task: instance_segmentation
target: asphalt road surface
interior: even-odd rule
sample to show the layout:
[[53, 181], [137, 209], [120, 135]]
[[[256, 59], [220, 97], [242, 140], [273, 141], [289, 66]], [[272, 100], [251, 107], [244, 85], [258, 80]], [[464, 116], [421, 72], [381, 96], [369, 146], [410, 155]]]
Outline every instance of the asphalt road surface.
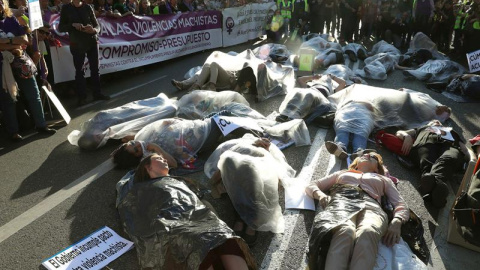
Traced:
[[[136, 74], [131, 70], [120, 72], [104, 81], [104, 93], [113, 96], [110, 101], [92, 103], [79, 109], [75, 108], [75, 100], [69, 99], [63, 101], [72, 118], [70, 125], [58, 127], [58, 133], [48, 138], [36, 133], [26, 133], [24, 142], [14, 144], [2, 137], [0, 143], [0, 258], [0, 269], [44, 269], [41, 262], [104, 226], [108, 226], [121, 235], [127, 237], [121, 227], [115, 205], [116, 192], [115, 185], [127, 171], [113, 169], [109, 159], [110, 153], [119, 145], [120, 141], [109, 141], [106, 146], [92, 152], [83, 151], [67, 141], [67, 135], [101, 110], [113, 108], [132, 101], [152, 97], [162, 92], [171, 97], [178, 97], [185, 93], [177, 92], [170, 83], [171, 78], [180, 79], [191, 67], [201, 65], [212, 51], [206, 51], [146, 67], [144, 73]], [[435, 269], [478, 269], [478, 254], [445, 242], [446, 232], [445, 215], [447, 208], [439, 211], [426, 206], [415, 188], [418, 184], [419, 172], [407, 170], [400, 166], [392, 154], [379, 149], [391, 174], [402, 180], [398, 187], [410, 207], [421, 217], [425, 228], [425, 236], [432, 255], [429, 267]], [[259, 233], [258, 243], [251, 249], [261, 269], [304, 269], [307, 242], [314, 215], [313, 211], [285, 210], [286, 228], [285, 234]], [[290, 147], [284, 151], [288, 161], [297, 172], [299, 181], [308, 181], [316, 179], [345, 166], [328, 154], [323, 146], [324, 140], [333, 140], [334, 131], [313, 127], [309, 127], [312, 142], [312, 146]], [[401, 72], [395, 71], [384, 81], [368, 81], [371, 85], [392, 88], [404, 87], [427, 93], [440, 102], [453, 108], [453, 119], [447, 123], [468, 139], [480, 133], [479, 106], [475, 103], [457, 103], [437, 93], [428, 90], [418, 81], [405, 79]], [[131, 250], [110, 264], [107, 269], [140, 269], [135, 250]], [[231, 204], [227, 198], [213, 199], [207, 195], [207, 199], [214, 205], [220, 217], [230, 225], [234, 222]], [[256, 104], [251, 96], [249, 100], [252, 107], [265, 115], [277, 110], [284, 96], [279, 96]], [[255, 46], [251, 43], [223, 49], [222, 51], [241, 51]], [[189, 176], [205, 185], [208, 178], [202, 173], [196, 173]], [[452, 190], [456, 190], [462, 177], [460, 172], [452, 181]], [[284, 191], [280, 189], [282, 208]], [[453, 199], [453, 191], [450, 192], [450, 203]]]

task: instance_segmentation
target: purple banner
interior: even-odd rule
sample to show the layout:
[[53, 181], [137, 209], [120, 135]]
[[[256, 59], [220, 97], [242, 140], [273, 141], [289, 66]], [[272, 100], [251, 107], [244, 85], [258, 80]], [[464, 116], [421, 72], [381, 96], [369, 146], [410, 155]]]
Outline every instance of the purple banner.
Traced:
[[[220, 11], [203, 11], [199, 12], [192, 12], [179, 14], [167, 15], [139, 16], [128, 16], [116, 19], [117, 18], [102, 17], [96, 18], [101, 26], [101, 31], [99, 36], [100, 44], [104, 44], [125, 41], [135, 41], [143, 39], [150, 39], [176, 35], [204, 30], [217, 29], [222, 27], [222, 16]], [[58, 26], [60, 19], [60, 14], [44, 14], [45, 18], [52, 27], [57, 38], [65, 45], [69, 44], [68, 34], [64, 33], [58, 31]], [[185, 44], [192, 43], [189, 39], [198, 39], [203, 37], [197, 36], [188, 37], [184, 40], [177, 41]]]
[[[99, 49], [100, 71], [103, 74], [141, 66], [174, 58], [207, 49], [222, 47], [222, 13], [218, 11], [204, 11], [200, 12], [191, 12], [174, 15], [128, 16], [119, 19], [103, 17], [98, 18], [101, 29], [99, 37]], [[69, 39], [67, 33], [58, 32], [58, 26], [60, 18], [58, 14], [45, 15], [45, 20], [49, 22], [53, 29], [54, 35], [65, 46], [51, 50], [55, 81], [59, 82], [73, 80], [74, 73], [71, 55], [69, 51]], [[88, 63], [86, 63], [87, 73], [88, 75]]]

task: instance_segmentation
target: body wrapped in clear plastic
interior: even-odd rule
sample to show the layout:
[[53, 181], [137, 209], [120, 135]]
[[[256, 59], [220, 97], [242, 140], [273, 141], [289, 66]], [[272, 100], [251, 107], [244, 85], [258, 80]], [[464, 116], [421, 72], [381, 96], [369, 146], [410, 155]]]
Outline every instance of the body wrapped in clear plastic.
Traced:
[[222, 106], [233, 102], [242, 104], [249, 106], [248, 101], [240, 94], [236, 92], [232, 91], [224, 91], [218, 92], [202, 90], [196, 90], [183, 96], [178, 100], [177, 104], [178, 108], [176, 116], [187, 119], [200, 119], [208, 115], [213, 112], [218, 112]]
[[246, 50], [234, 56], [218, 51], [213, 52], [204, 63], [209, 64], [215, 62], [221, 66], [224, 70], [236, 72], [250, 66], [256, 79], [257, 99], [261, 101], [277, 95], [285, 94], [294, 87], [295, 82], [294, 77], [294, 71], [292, 67], [283, 66], [280, 64], [270, 61], [264, 61], [256, 57], [254, 53], [250, 50]]
[[387, 74], [394, 70], [395, 66], [398, 62], [399, 55], [394, 55], [386, 53], [380, 53], [373, 56], [369, 57], [365, 59], [365, 64], [364, 68], [360, 70], [356, 70], [355, 74], [364, 78], [379, 80], [387, 80]]
[[360, 135], [365, 138], [368, 138], [374, 127], [375, 112], [374, 107], [368, 102], [351, 101], [342, 104], [337, 107], [337, 109], [334, 120], [334, 128], [336, 132], [343, 131], [351, 133]]
[[135, 140], [155, 143], [177, 160], [183, 163], [190, 163], [194, 160], [197, 153], [202, 147], [207, 139], [210, 135], [212, 124], [210, 119], [200, 120], [189, 120], [177, 118], [169, 118], [157, 121], [150, 124], [141, 129], [135, 136]]
[[436, 107], [442, 104], [432, 98], [427, 94], [410, 90], [401, 91], [392, 89], [369, 86], [358, 84], [354, 84], [328, 97], [330, 102], [337, 105], [337, 109], [347, 103], [352, 101], [369, 103], [373, 108], [374, 123], [377, 128], [382, 128], [394, 126], [408, 129], [418, 127], [428, 123], [430, 120], [437, 119], [442, 121], [446, 119], [439, 119], [436, 113]]
[[221, 155], [218, 164], [218, 168], [220, 169], [223, 183], [235, 209], [243, 221], [250, 227], [258, 231], [271, 231], [275, 233], [283, 233], [285, 224], [281, 208], [279, 202], [278, 187], [281, 169], [279, 164], [268, 151], [263, 148], [257, 147], [249, 143], [244, 144], [240, 143], [235, 145]]
[[461, 65], [456, 62], [448, 60], [428, 60], [425, 64], [418, 68], [414, 70], [407, 70], [403, 71], [403, 74], [408, 77], [413, 77], [419, 80], [427, 82], [448, 82], [449, 79], [455, 76], [464, 74], [468, 71]]
[[312, 86], [311, 88], [294, 88], [294, 90], [288, 93], [279, 108], [280, 114], [287, 116], [292, 119], [301, 119], [307, 116], [316, 107], [321, 104], [325, 104], [329, 103], [328, 99], [321, 92]]
[[431, 52], [433, 59], [442, 60], [448, 60], [448, 57], [438, 51], [437, 45], [431, 40], [428, 36], [421, 32], [417, 32], [410, 42], [408, 51], [406, 52], [409, 54], [421, 49], [425, 49]]
[[[204, 171], [207, 177], [211, 178], [215, 172], [219, 170], [218, 166], [218, 162], [222, 154], [226, 151], [237, 145], [244, 145], [248, 144], [253, 145], [258, 138], [253, 136], [252, 134], [246, 134], [241, 138], [229, 140], [219, 145], [216, 149], [210, 156], [206, 162], [204, 166]], [[280, 179], [295, 177], [296, 172], [288, 163], [282, 151], [278, 147], [273, 144], [271, 144], [268, 151], [269, 151], [271, 155], [276, 161], [280, 165], [277, 169], [278, 174]]]
[[349, 43], [343, 47], [343, 52], [346, 54], [353, 53], [358, 59], [363, 60], [367, 57], [367, 52], [366, 48], [362, 45], [357, 43]]
[[272, 43], [268, 43], [258, 47], [253, 50], [253, 52], [259, 59], [266, 60], [271, 60], [274, 62], [284, 64], [289, 58], [292, 53], [291, 53], [285, 45]]
[[94, 117], [82, 124], [80, 131], [76, 130], [69, 134], [68, 139], [72, 145], [77, 145], [84, 149], [93, 150], [105, 145], [108, 139], [117, 139], [122, 138], [128, 135], [133, 135], [144, 126], [157, 120], [170, 117], [174, 115], [177, 107], [166, 95], [162, 93], [156, 97], [132, 102], [126, 104], [119, 107], [98, 112]]
[[402, 54], [399, 49], [383, 40], [382, 40], [374, 44], [374, 45], [369, 53], [370, 56], [380, 53], [386, 53], [394, 55], [402, 55]]
[[342, 64], [337, 64], [333, 65], [330, 65], [327, 70], [322, 73], [325, 74], [330, 74], [334, 75], [339, 78], [343, 79], [346, 82], [347, 86], [351, 85], [355, 83], [359, 83], [366, 84], [367, 86], [368, 83], [360, 77], [354, 74], [354, 72], [348, 67]]

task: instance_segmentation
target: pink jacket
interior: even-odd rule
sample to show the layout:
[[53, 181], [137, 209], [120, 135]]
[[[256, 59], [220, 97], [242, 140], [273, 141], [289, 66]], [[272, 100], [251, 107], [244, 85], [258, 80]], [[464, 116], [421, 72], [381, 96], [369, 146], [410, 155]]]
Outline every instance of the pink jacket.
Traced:
[[398, 217], [407, 222], [409, 218], [409, 210], [404, 200], [401, 196], [391, 180], [384, 176], [374, 173], [363, 173], [359, 171], [351, 170], [343, 170], [334, 173], [323, 178], [316, 180], [309, 185], [306, 189], [308, 195], [313, 198], [313, 193], [318, 190], [324, 192], [330, 189], [335, 184], [346, 184], [358, 186], [381, 204], [381, 196], [387, 195], [387, 197], [394, 207], [394, 217]]

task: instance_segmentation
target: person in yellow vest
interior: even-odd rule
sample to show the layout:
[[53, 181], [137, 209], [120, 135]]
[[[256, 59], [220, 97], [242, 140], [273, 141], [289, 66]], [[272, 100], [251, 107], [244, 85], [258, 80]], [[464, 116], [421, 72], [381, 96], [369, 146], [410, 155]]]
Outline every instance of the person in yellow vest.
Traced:
[[469, 10], [467, 10], [467, 15], [465, 18], [464, 38], [463, 49], [463, 53], [470, 53], [480, 49], [480, 0], [474, 0]]
[[455, 6], [454, 13], [456, 17], [454, 25], [454, 37], [453, 46], [455, 50], [459, 50], [462, 46], [463, 32], [463, 28], [464, 30], [466, 19], [465, 21], [466, 11], [470, 6], [469, 0], [462, 0], [464, 1], [459, 1]]
[[293, 0], [277, 0], [277, 10], [280, 10], [280, 14], [283, 18], [284, 32], [288, 37], [290, 32], [290, 28], [289, 26], [291, 18], [292, 18]]
[[307, 24], [309, 20], [309, 5], [307, 0], [292, 0], [292, 18], [290, 21], [290, 28], [293, 29], [297, 28], [300, 29], [299, 34], [302, 34], [308, 32], [308, 28]]
[[177, 0], [169, 0], [161, 1], [159, 0], [152, 5], [156, 6], [153, 8], [153, 13], [154, 15], [163, 14], [175, 14], [178, 12], [177, 5]]
[[281, 13], [281, 9], [277, 9], [274, 15], [271, 19], [270, 23], [267, 24], [266, 29], [267, 38], [273, 41], [274, 42], [278, 42], [282, 37], [282, 35], [285, 31], [285, 27], [284, 18]]

